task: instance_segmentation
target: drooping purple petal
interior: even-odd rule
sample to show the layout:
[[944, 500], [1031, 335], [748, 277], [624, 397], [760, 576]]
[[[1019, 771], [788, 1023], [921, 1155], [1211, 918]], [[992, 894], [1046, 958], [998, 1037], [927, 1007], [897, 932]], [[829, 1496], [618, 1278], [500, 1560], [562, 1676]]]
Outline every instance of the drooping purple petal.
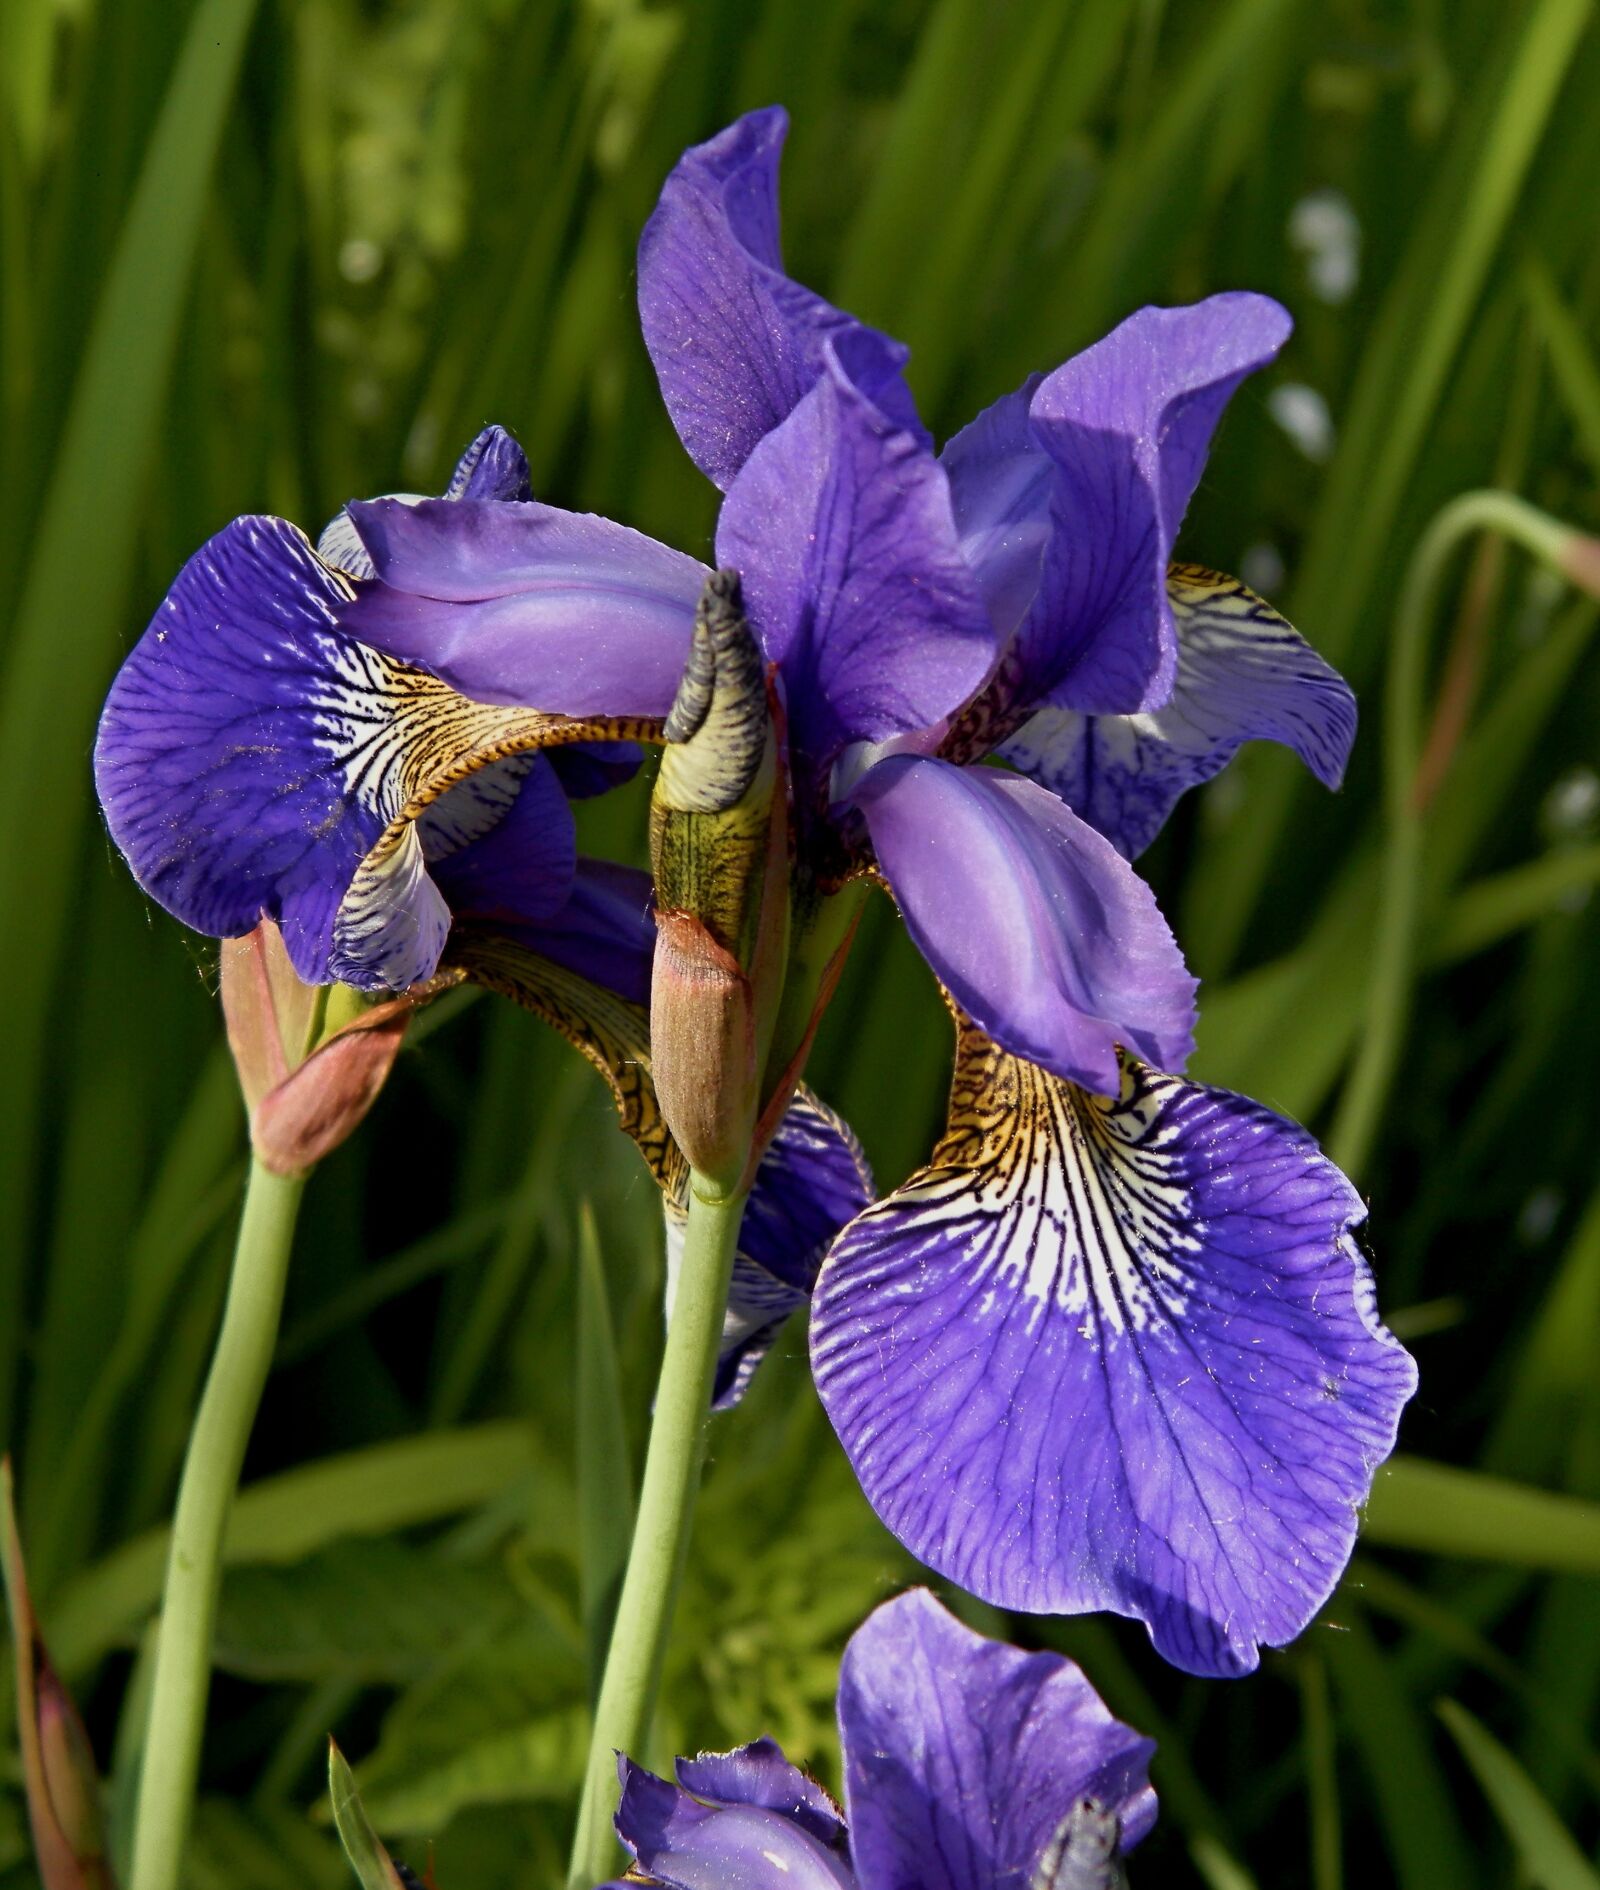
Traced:
[[874, 741], [926, 728], [965, 702], [993, 665], [994, 638], [976, 586], [957, 546], [946, 477], [922, 444], [891, 425], [829, 354], [829, 370], [785, 422], [756, 445], [723, 505], [717, 536], [717, 562], [740, 570], [746, 609], [766, 657], [782, 671], [791, 751], [815, 776], [848, 741]]
[[581, 743], [551, 750], [550, 757], [564, 791], [570, 799], [590, 799], [624, 784], [635, 776], [643, 761], [643, 751], [636, 742]]
[[1058, 1654], [1025, 1652], [984, 1638], [957, 1621], [926, 1589], [915, 1589], [878, 1608], [853, 1635], [841, 1666], [838, 1706], [849, 1827], [856, 1870], [864, 1890], [1026, 1890], [1059, 1827], [1082, 1801], [1091, 1799], [1118, 1817], [1124, 1850], [1143, 1838], [1156, 1818], [1156, 1802], [1146, 1774], [1155, 1743], [1113, 1718], [1079, 1668]]
[[[872, 1176], [858, 1141], [844, 1120], [803, 1087], [792, 1100], [761, 1162], [741, 1226], [713, 1392], [713, 1410], [736, 1406], [785, 1321], [808, 1301], [823, 1256], [838, 1233], [873, 1197]], [[682, 1207], [667, 1203], [667, 1306], [669, 1315], [681, 1261], [684, 1222]]]
[[1139, 716], [1085, 716], [1069, 709], [1039, 710], [999, 751], [1006, 760], [1056, 793], [1131, 860], [1153, 841], [1182, 793], [1215, 775], [1248, 739], [1270, 739], [1291, 747], [1326, 787], [1339, 786], [1357, 727], [1355, 698], [1341, 677], [1271, 608], [1236, 581], [1193, 566], [1174, 566], [1167, 583], [1177, 630], [1177, 670], [1173, 694], [1165, 707]]
[[1031, 422], [1030, 406], [1043, 377], [1035, 373], [1016, 390], [993, 403], [948, 441], [938, 457], [948, 477], [958, 540], [981, 591], [999, 637], [1007, 639], [1017, 627], [1037, 591], [1042, 560], [1050, 534], [1051, 460]]
[[377, 573], [340, 612], [347, 631], [402, 661], [419, 664], [477, 700], [571, 715], [663, 716], [671, 704], [687, 658], [694, 608], [708, 572], [699, 562], [609, 520], [542, 505], [468, 500], [410, 503], [388, 500], [353, 503], [348, 509]]
[[1116, 1046], [1126, 1044], [1159, 1067], [1180, 1068], [1192, 1047], [1195, 984], [1149, 890], [1102, 837], [1037, 785], [987, 767], [961, 769], [926, 757], [892, 756], [872, 766], [854, 790], [881, 867], [917, 945], [961, 1008], [1013, 1052], [1108, 1095], [1119, 1087]]
[[242, 936], [266, 916], [278, 921], [295, 970], [307, 981], [385, 982], [386, 936], [409, 961], [437, 954], [447, 920], [414, 844], [401, 850], [369, 891], [362, 925], [375, 925], [372, 960], [364, 967], [339, 932], [340, 911], [358, 872], [404, 798], [399, 762], [406, 740], [393, 667], [338, 632], [333, 617], [347, 590], [294, 527], [272, 518], [242, 518], [217, 535], [188, 561], [113, 684], [100, 722], [95, 780], [111, 833], [145, 891], [187, 925], [214, 936]]
[[1159, 1653], [1189, 1672], [1226, 1676], [1254, 1669], [1259, 1647], [1291, 1641], [1328, 1597], [1352, 1550], [1358, 1512], [1417, 1380], [1412, 1360], [1377, 1320], [1371, 1277], [1351, 1234], [1365, 1213], [1353, 1188], [1304, 1131], [1249, 1100], [1127, 1064], [1121, 1098], [1106, 1102], [1019, 1061], [968, 1028], [962, 1032], [949, 1131], [928, 1169], [852, 1223], [826, 1260], [813, 1302], [812, 1357], [819, 1392], [869, 1498], [894, 1534], [935, 1569], [996, 1605], [1047, 1613], [1107, 1610], [1144, 1620]]
[[1243, 378], [1274, 356], [1289, 334], [1290, 318], [1266, 296], [1230, 292], [1182, 309], [1145, 308], [1043, 380], [1030, 403], [1031, 426], [1053, 462], [1049, 540], [1036, 596], [1017, 636], [1023, 674], [1017, 700], [1096, 713], [1138, 713], [1162, 707], [1171, 691], [1176, 667], [1175, 635], [1166, 590], [1166, 570], [1185, 509], [1203, 469], [1212, 433], [1229, 398]]
[[674, 1890], [747, 1890], [777, 1882], [789, 1890], [855, 1890], [854, 1879], [844, 1855], [820, 1841], [785, 1812], [748, 1804], [702, 1805], [690, 1794], [623, 1758], [618, 1765], [623, 1788], [615, 1823], [618, 1834], [644, 1874]]
[[[515, 438], [499, 425], [485, 428], [461, 455], [442, 496], [447, 500], [469, 499], [519, 501], [532, 497], [527, 459]], [[372, 578], [374, 565], [345, 507], [327, 524], [317, 542], [318, 555], [353, 577]], [[418, 503], [423, 495], [393, 494], [385, 496], [402, 503]]]
[[453, 911], [493, 921], [502, 929], [554, 919], [575, 894], [576, 836], [572, 813], [555, 767], [547, 756], [533, 754], [483, 770], [433, 803], [418, 822], [429, 870]]
[[795, 1821], [821, 1843], [836, 1847], [844, 1836], [845, 1825], [838, 1807], [818, 1784], [790, 1762], [775, 1741], [765, 1737], [727, 1753], [702, 1753], [693, 1758], [678, 1758], [675, 1769], [680, 1785], [699, 1799], [723, 1806], [742, 1804], [777, 1811]]
[[639, 1006], [648, 1005], [656, 935], [651, 876], [645, 871], [599, 860], [579, 857], [566, 901], [545, 919], [532, 919], [517, 905], [524, 884], [519, 860], [510, 843], [497, 849], [492, 835], [475, 849], [470, 883], [453, 875], [454, 862], [445, 862], [438, 871], [459, 923], [502, 934], [565, 969]]
[[927, 441], [902, 378], [906, 349], [843, 313], [784, 274], [779, 236], [778, 169], [789, 120], [781, 107], [749, 113], [709, 141], [686, 152], [669, 177], [638, 245], [639, 305], [643, 331], [669, 412], [690, 455], [713, 482], [726, 491], [759, 440], [787, 417], [819, 376], [825, 340], [849, 340], [863, 392], [897, 425]]

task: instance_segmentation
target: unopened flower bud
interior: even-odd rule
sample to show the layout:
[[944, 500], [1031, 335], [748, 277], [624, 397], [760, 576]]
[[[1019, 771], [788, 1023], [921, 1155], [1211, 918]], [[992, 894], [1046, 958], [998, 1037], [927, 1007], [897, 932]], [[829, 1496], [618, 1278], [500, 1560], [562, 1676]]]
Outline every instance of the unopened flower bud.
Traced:
[[32, 1610], [15, 1519], [10, 1464], [0, 1464], [0, 1550], [15, 1656], [15, 1687], [23, 1778], [42, 1890], [113, 1890], [100, 1805], [100, 1785], [90, 1744], [72, 1699], [52, 1666]]
[[651, 832], [658, 928], [651, 1006], [652, 1069], [663, 1116], [694, 1170], [718, 1186], [735, 1189], [746, 1171], [760, 1100], [760, 1077], [781, 984], [786, 939], [788, 870], [786, 813], [763, 659], [743, 614], [737, 573], [721, 571], [708, 580], [697, 614], [689, 663], [665, 728], [666, 746], [652, 799]]
[[304, 984], [294, 972], [276, 925], [264, 920], [250, 935], [222, 942], [221, 993], [229, 1043], [249, 1113], [252, 1145], [263, 1164], [277, 1174], [303, 1174], [342, 1143], [364, 1119], [390, 1073], [411, 1017], [419, 1007], [460, 977], [449, 973], [378, 1004], [343, 985], [322, 989]]

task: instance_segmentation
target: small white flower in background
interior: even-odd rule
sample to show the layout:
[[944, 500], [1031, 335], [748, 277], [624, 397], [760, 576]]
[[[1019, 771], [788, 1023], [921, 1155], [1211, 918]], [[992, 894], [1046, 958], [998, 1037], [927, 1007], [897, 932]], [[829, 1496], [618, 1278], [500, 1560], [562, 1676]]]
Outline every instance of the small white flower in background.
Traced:
[[1326, 400], [1318, 391], [1302, 383], [1286, 382], [1273, 389], [1268, 398], [1268, 408], [1273, 418], [1304, 455], [1314, 463], [1323, 464], [1330, 458], [1334, 443], [1334, 427]]
[[1359, 283], [1361, 258], [1361, 232], [1358, 219], [1348, 199], [1338, 190], [1323, 189], [1302, 197], [1291, 212], [1288, 228], [1290, 244], [1305, 255], [1308, 285], [1320, 300], [1335, 306], [1348, 302]]

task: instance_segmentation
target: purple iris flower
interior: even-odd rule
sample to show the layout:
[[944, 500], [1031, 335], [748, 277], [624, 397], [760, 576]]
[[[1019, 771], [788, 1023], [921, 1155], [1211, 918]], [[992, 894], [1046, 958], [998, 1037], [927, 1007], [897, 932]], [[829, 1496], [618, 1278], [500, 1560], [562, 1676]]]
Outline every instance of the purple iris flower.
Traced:
[[[237, 519], [191, 558], [113, 683], [99, 729], [95, 776], [110, 831], [144, 889], [185, 924], [216, 937], [242, 936], [267, 917], [278, 923], [296, 971], [307, 983], [345, 982], [378, 992], [428, 980], [450, 950], [451, 966], [518, 999], [556, 1025], [601, 1068], [665, 1195], [670, 1278], [683, 1223], [685, 1172], [662, 1128], [649, 1088], [648, 1006], [655, 934], [649, 874], [577, 855], [570, 799], [601, 792], [636, 771], [640, 751], [627, 739], [580, 740], [589, 724], [465, 698], [427, 670], [400, 663], [345, 629], [337, 614], [373, 567], [345, 509], [312, 545], [292, 524], [266, 517]], [[871, 1178], [855, 1137], [832, 1111], [803, 1091], [788, 1109], [761, 1164], [736, 1264], [715, 1395], [720, 1407], [737, 1401], [785, 1317], [807, 1301], [829, 1242], [872, 1198]], [[497, 512], [529, 505], [528, 467], [520, 446], [503, 428], [489, 427], [465, 451], [440, 502], [400, 496], [388, 504]], [[625, 733], [630, 722], [609, 717], [594, 734]]]
[[[1184, 790], [1215, 773], [1247, 738], [1288, 743], [1330, 787], [1340, 779], [1356, 721], [1348, 688], [1268, 606], [1232, 580], [1170, 558], [1226, 401], [1286, 340], [1289, 317], [1264, 296], [1226, 293], [1189, 308], [1142, 310], [1077, 357], [994, 404], [935, 456], [902, 378], [905, 350], [794, 283], [782, 270], [776, 203], [784, 114], [766, 110], [686, 154], [669, 179], [639, 247], [640, 315], [668, 408], [692, 457], [724, 491], [715, 555], [734, 568], [783, 702], [796, 838], [795, 909], [800, 923], [863, 868], [884, 880], [959, 1016], [950, 1128], [928, 1168], [847, 1226], [822, 1267], [812, 1306], [812, 1360], [821, 1397], [872, 1503], [901, 1541], [943, 1574], [997, 1605], [1040, 1611], [1110, 1610], [1143, 1620], [1164, 1656], [1197, 1673], [1238, 1674], [1305, 1628], [1348, 1561], [1360, 1508], [1415, 1385], [1414, 1363], [1376, 1318], [1372, 1279], [1354, 1238], [1363, 1203], [1304, 1131], [1253, 1102], [1178, 1077], [1192, 1044], [1194, 982], [1148, 888], [1129, 868]], [[377, 503], [350, 508], [375, 574], [338, 613], [355, 635], [482, 698], [584, 713], [664, 714], [681, 670], [704, 566], [606, 520], [530, 506]]]
[[[398, 663], [341, 628], [336, 614], [369, 566], [342, 512], [315, 550], [295, 526], [269, 516], [236, 519], [189, 560], [115, 680], [103, 712], [95, 753], [96, 784], [111, 834], [146, 891], [189, 927], [212, 936], [241, 936], [266, 917], [279, 923], [295, 971], [308, 983], [342, 981], [365, 989], [403, 989], [435, 971], [452, 920], [448, 884], [465, 891], [482, 870], [476, 850], [492, 839], [499, 875], [516, 878], [518, 915], [531, 922], [552, 918], [568, 901], [578, 867], [569, 795], [592, 793], [633, 771], [639, 755], [629, 744], [584, 744], [554, 758], [540, 751], [583, 735], [582, 727], [466, 700], [432, 675]], [[485, 430], [462, 457], [443, 503], [503, 508], [527, 497], [527, 464], [516, 442], [498, 427]]]
[[681, 1890], [744, 1890], [781, 1883], [789, 1890], [1111, 1890], [1125, 1881], [1119, 1857], [1148, 1833], [1157, 1805], [1146, 1775], [1154, 1744], [1114, 1718], [1072, 1661], [990, 1642], [962, 1625], [923, 1588], [881, 1605], [854, 1634], [843, 1657], [837, 1706], [846, 1804], [842, 1810], [770, 1740], [677, 1762], [675, 1785], [623, 1759], [616, 1829], [636, 1862], [630, 1878]]

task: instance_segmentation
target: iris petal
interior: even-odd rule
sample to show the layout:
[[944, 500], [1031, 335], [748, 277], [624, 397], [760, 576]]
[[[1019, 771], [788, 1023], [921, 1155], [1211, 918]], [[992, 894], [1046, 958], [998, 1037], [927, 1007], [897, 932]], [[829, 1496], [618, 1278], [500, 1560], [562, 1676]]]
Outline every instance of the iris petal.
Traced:
[[[530, 472], [524, 452], [514, 437], [502, 427], [492, 426], [484, 429], [465, 450], [454, 469], [443, 497], [448, 500], [472, 499], [510, 501], [528, 500], [531, 496]], [[346, 506], [326, 525], [315, 546], [319, 556], [351, 576], [369, 579], [374, 574], [372, 562]], [[385, 496], [403, 503], [420, 503], [423, 495], [393, 494]]]
[[779, 1746], [771, 1738], [763, 1738], [727, 1753], [702, 1753], [692, 1759], [678, 1758], [675, 1769], [679, 1783], [699, 1799], [722, 1805], [745, 1804], [778, 1811], [797, 1822], [821, 1843], [837, 1845], [845, 1834], [843, 1817], [826, 1792], [813, 1780], [788, 1761]]
[[1029, 418], [1031, 403], [1043, 377], [1035, 373], [1016, 391], [994, 402], [948, 441], [938, 457], [948, 477], [958, 538], [1000, 635], [1007, 638], [1016, 629], [1037, 591], [1043, 555], [1050, 536], [1051, 461]]
[[1292, 748], [1326, 787], [1339, 786], [1356, 730], [1356, 705], [1349, 687], [1277, 613], [1237, 581], [1192, 565], [1176, 565], [1168, 573], [1168, 593], [1177, 630], [1177, 666], [1173, 694], [1162, 708], [1140, 716], [1089, 716], [1050, 707], [1036, 713], [999, 751], [1006, 760], [1059, 795], [1131, 860], [1151, 843], [1184, 791], [1213, 777], [1248, 739], [1272, 739]]
[[640, 239], [638, 262], [640, 316], [645, 339], [673, 422], [695, 463], [724, 491], [729, 487], [758, 441], [787, 417], [818, 377], [825, 340], [848, 339], [854, 346], [863, 390], [897, 424], [927, 443], [901, 375], [907, 351], [789, 278], [782, 268], [777, 199], [779, 161], [788, 126], [787, 113], [776, 107], [749, 113], [708, 142], [689, 150], [672, 171]]
[[[266, 916], [279, 922], [295, 971], [309, 983], [338, 978], [368, 988], [402, 988], [433, 973], [449, 914], [428, 866], [484, 836], [515, 805], [540, 747], [635, 729], [508, 710], [467, 700], [427, 673], [393, 661], [340, 632], [335, 620], [350, 583], [320, 560], [301, 533], [278, 519], [236, 520], [190, 560], [112, 686], [96, 740], [96, 781], [113, 837], [147, 891], [185, 924], [215, 936], [242, 936]], [[545, 794], [539, 803], [552, 830], [544, 867], [560, 879], [570, 872], [569, 813]], [[566, 885], [540, 880], [525, 888], [523, 909], [535, 915], [560, 901]]]
[[648, 1877], [675, 1890], [750, 1890], [753, 1885], [783, 1884], [787, 1890], [854, 1890], [854, 1879], [846, 1860], [782, 1812], [751, 1805], [709, 1806], [627, 1760], [621, 1761], [622, 1791], [615, 1824], [619, 1835]]
[[855, 789], [878, 860], [914, 940], [958, 1004], [1011, 1050], [1109, 1095], [1118, 1089], [1117, 1045], [1128, 1044], [1162, 1067], [1181, 1067], [1192, 1046], [1195, 985], [1150, 892], [1104, 839], [1045, 790], [994, 768], [959, 768], [934, 759], [895, 755], [873, 765]]
[[539, 504], [465, 500], [355, 502], [348, 508], [380, 582], [362, 583], [340, 614], [344, 629], [400, 661], [421, 665], [476, 700], [576, 715], [664, 717], [687, 661], [694, 609], [708, 572], [697, 561], [612, 521]]
[[819, 1392], [869, 1498], [895, 1535], [931, 1566], [993, 1604], [1039, 1612], [1108, 1610], [1143, 1620], [1163, 1656], [1192, 1673], [1231, 1676], [1254, 1668], [1260, 1647], [1292, 1640], [1328, 1597], [1352, 1550], [1358, 1513], [1417, 1381], [1413, 1361], [1377, 1320], [1371, 1277], [1351, 1234], [1365, 1212], [1353, 1188], [1304, 1131], [1244, 1097], [1159, 1075], [1128, 1059], [1119, 1098], [1099, 1099], [1005, 1053], [971, 1026], [962, 1027], [949, 1129], [930, 1166], [850, 1225], [825, 1261], [813, 1306], [812, 1355]]
[[1037, 594], [1017, 637], [1023, 675], [1015, 699], [1096, 713], [1138, 713], [1161, 707], [1172, 690], [1176, 663], [1175, 636], [1166, 589], [1166, 569], [1185, 509], [1205, 464], [1212, 432], [1238, 383], [1276, 354], [1290, 331], [1289, 317], [1275, 302], [1258, 295], [1231, 292], [1187, 308], [1145, 308], [1043, 380], [1030, 403], [1032, 428], [1052, 460], [1050, 531]]
[[782, 671], [791, 750], [816, 774], [850, 741], [875, 741], [926, 728], [966, 701], [991, 668], [996, 643], [975, 584], [957, 545], [946, 476], [920, 442], [888, 421], [830, 351], [828, 371], [792, 414], [754, 449], [723, 505], [717, 536], [717, 561], [741, 571], [746, 610], [767, 657]]
[[1124, 1848], [1144, 1837], [1157, 1813], [1146, 1770], [1155, 1745], [1113, 1717], [1077, 1666], [1057, 1654], [1023, 1652], [986, 1639], [961, 1624], [924, 1589], [916, 1589], [878, 1608], [852, 1637], [842, 1663], [838, 1704], [851, 1844], [858, 1875], [866, 1890], [991, 1890], [1027, 1886], [1060, 1824], [1084, 1798], [1092, 1798], [1120, 1818]]

